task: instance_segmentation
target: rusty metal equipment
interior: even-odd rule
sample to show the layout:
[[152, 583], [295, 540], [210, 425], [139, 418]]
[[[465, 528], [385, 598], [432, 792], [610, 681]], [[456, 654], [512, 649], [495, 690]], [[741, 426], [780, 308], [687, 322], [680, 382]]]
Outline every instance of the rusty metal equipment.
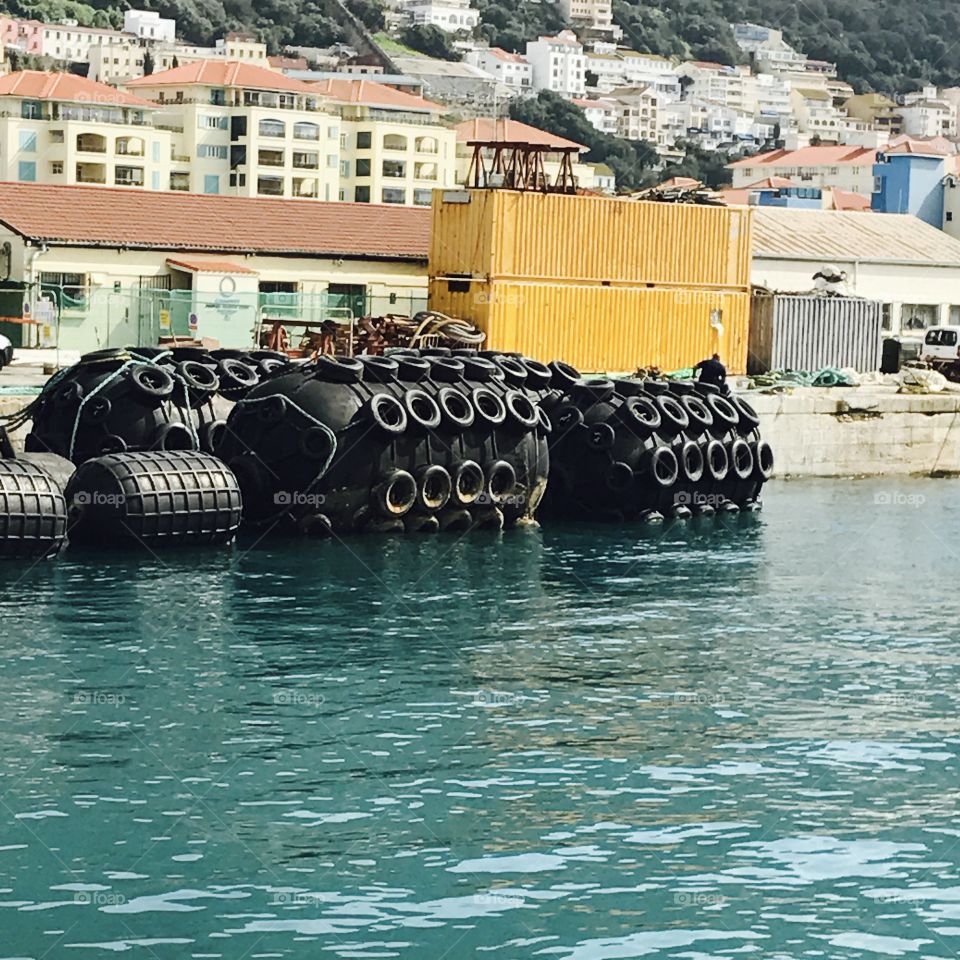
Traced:
[[[573, 169], [573, 158], [581, 149], [575, 146], [563, 147], [504, 141], [471, 141], [467, 144], [474, 149], [466, 181], [468, 186], [479, 189], [496, 188], [547, 193], [575, 194], [577, 190]], [[546, 172], [545, 159], [548, 154], [560, 154], [559, 169], [553, 184]], [[488, 162], [484, 152], [492, 154]]]

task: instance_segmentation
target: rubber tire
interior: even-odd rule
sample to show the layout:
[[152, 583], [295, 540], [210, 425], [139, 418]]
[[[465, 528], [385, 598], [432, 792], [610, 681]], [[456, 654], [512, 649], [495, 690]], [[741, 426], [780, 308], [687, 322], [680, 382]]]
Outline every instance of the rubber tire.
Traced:
[[[456, 505], [463, 506], [470, 506], [483, 494], [485, 485], [485, 477], [482, 469], [475, 461], [465, 460], [456, 465], [451, 472], [452, 486], [451, 498]], [[465, 476], [469, 481], [466, 492], [462, 490]]]
[[632, 396], [619, 408], [618, 415], [621, 421], [639, 438], [644, 439], [661, 427], [662, 419], [660, 408], [654, 400], [648, 396]]
[[649, 451], [647, 461], [647, 472], [653, 486], [668, 490], [673, 487], [679, 478], [679, 465], [674, 451], [669, 446], [658, 446]]
[[[417, 496], [417, 486], [415, 478], [408, 472], [403, 470], [392, 470], [371, 490], [371, 498], [374, 508], [379, 515], [387, 519], [392, 519], [402, 517], [412, 509], [416, 502]], [[398, 501], [394, 502], [393, 496], [398, 488], [406, 495]]]
[[728, 477], [730, 465], [727, 450], [719, 440], [711, 439], [705, 446], [703, 451], [705, 467], [705, 471], [711, 481], [716, 482], [722, 482]]
[[440, 425], [442, 418], [442, 413], [439, 406], [432, 396], [423, 390], [414, 388], [406, 391], [403, 396], [403, 405], [410, 423], [424, 430], [434, 430]]
[[170, 398], [174, 391], [175, 381], [168, 369], [155, 365], [149, 364], [131, 366], [128, 374], [129, 380], [134, 389], [148, 399], [152, 401], [164, 400]]
[[507, 415], [507, 409], [500, 396], [487, 387], [477, 387], [471, 393], [471, 401], [477, 416], [488, 424], [494, 426], [499, 426], [503, 424]]
[[358, 383], [363, 379], [364, 368], [362, 363], [355, 358], [347, 357], [320, 355], [315, 362], [315, 376], [322, 381], [345, 384], [353, 384]]
[[533, 430], [538, 424], [537, 408], [527, 396], [518, 390], [509, 390], [503, 397], [509, 418], [525, 431]]
[[517, 486], [517, 478], [515, 468], [505, 460], [497, 460], [487, 466], [484, 471], [485, 477], [484, 489], [493, 505], [500, 506], [506, 504], [514, 493]]
[[704, 399], [694, 394], [685, 394], [680, 397], [679, 401], [687, 414], [689, 422], [687, 431], [691, 434], [700, 435], [712, 428], [714, 420], [713, 415]]
[[363, 369], [363, 378], [364, 382], [383, 383], [392, 383], [398, 378], [399, 366], [397, 361], [389, 357], [375, 356], [363, 356], [357, 359], [361, 362]]
[[686, 440], [679, 449], [678, 459], [683, 477], [687, 482], [698, 484], [704, 476], [705, 466], [703, 452], [698, 444], [691, 440]]
[[[442, 466], [434, 464], [420, 467], [415, 474], [417, 486], [416, 506], [420, 510], [431, 513], [440, 511], [446, 505], [450, 498], [452, 490], [452, 480], [447, 470]], [[426, 496], [427, 484], [439, 482], [442, 488], [439, 494], [428, 502]]]
[[749, 480], [753, 474], [755, 466], [753, 452], [746, 440], [738, 436], [730, 445], [728, 452], [731, 467], [737, 479], [742, 480]]
[[667, 436], [677, 436], [689, 428], [689, 417], [678, 399], [668, 395], [659, 395], [655, 401], [661, 414], [661, 422], [660, 431]]
[[398, 355], [397, 359], [398, 369], [398, 379], [403, 382], [420, 382], [429, 375], [431, 368], [430, 362], [426, 359], [419, 356], [409, 355]]
[[380, 393], [372, 396], [362, 409], [364, 413], [371, 421], [377, 427], [386, 434], [391, 436], [403, 434], [406, 430], [409, 423], [407, 411], [403, 403], [391, 394]]
[[446, 386], [439, 390], [436, 399], [438, 405], [443, 415], [445, 424], [457, 431], [463, 431], [472, 426], [475, 420], [475, 413], [468, 397], [454, 387]]

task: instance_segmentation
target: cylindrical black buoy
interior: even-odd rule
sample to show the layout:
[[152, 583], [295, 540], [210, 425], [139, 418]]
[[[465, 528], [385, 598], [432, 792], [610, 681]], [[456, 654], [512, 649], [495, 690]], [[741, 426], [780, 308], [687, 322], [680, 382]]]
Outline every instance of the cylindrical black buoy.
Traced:
[[38, 464], [16, 459], [0, 460], [0, 558], [28, 559], [45, 557], [57, 552], [65, 541], [67, 526], [67, 510], [63, 492], [51, 473]]
[[152, 546], [167, 543], [222, 543], [232, 540], [240, 524], [242, 504], [239, 486], [234, 475], [224, 463], [211, 455], [194, 451], [166, 451], [112, 454], [87, 461], [78, 468], [66, 490], [70, 523], [69, 534], [71, 540], [88, 543], [139, 541]]

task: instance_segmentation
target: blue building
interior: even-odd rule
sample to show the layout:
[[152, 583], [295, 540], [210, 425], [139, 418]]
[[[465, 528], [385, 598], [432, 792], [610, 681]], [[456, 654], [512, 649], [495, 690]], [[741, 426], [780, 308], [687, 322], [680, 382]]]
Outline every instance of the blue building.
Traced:
[[947, 158], [932, 147], [927, 147], [914, 143], [904, 143], [888, 151], [878, 151], [874, 168], [875, 186], [871, 201], [871, 210], [886, 213], [910, 213], [940, 230], [944, 225], [944, 179], [947, 173]]
[[791, 209], [822, 209], [824, 205], [823, 194], [821, 188], [805, 187], [772, 187], [759, 189], [754, 192], [757, 206], [780, 207]]

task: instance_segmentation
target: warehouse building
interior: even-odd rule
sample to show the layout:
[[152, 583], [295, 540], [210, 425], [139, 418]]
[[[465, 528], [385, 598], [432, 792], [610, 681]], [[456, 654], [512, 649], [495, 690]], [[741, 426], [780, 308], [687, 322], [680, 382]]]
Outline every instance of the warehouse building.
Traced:
[[[911, 215], [756, 207], [753, 213], [753, 248], [751, 278], [754, 285], [785, 292], [806, 292], [825, 286], [850, 295], [881, 301], [884, 313], [883, 329], [894, 334], [920, 335], [925, 328], [933, 324], [960, 323], [960, 242]], [[841, 277], [838, 283], [829, 282], [831, 276]]]
[[86, 349], [154, 342], [161, 333], [184, 333], [218, 340], [222, 346], [249, 346], [258, 323], [279, 319], [347, 319], [370, 314], [415, 312], [426, 304], [430, 210], [396, 205], [333, 203], [129, 191], [109, 188], [0, 183], [0, 331], [13, 333], [21, 343], [53, 342], [65, 349]]

